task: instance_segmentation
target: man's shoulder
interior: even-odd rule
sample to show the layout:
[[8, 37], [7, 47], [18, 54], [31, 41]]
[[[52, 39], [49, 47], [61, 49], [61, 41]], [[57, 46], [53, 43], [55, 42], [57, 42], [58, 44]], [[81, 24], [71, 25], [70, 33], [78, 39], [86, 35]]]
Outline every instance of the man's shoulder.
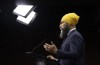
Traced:
[[71, 35], [71, 36], [75, 36], [82, 37], [82, 34], [76, 30], [74, 30]]

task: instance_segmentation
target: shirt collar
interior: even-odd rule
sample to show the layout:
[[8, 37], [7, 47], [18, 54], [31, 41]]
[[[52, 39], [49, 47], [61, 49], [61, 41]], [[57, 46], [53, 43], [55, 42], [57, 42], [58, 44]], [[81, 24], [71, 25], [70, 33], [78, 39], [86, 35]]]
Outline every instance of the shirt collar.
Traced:
[[74, 30], [76, 30], [76, 28], [72, 28], [68, 33], [67, 35], [68, 35]]

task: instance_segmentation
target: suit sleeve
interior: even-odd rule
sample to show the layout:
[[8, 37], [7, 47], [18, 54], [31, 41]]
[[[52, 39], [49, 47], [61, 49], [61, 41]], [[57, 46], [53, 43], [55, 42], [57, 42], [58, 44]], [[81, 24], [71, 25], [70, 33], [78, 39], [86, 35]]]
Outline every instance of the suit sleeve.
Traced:
[[83, 40], [80, 36], [76, 35], [74, 35], [69, 42], [70, 46], [70, 51], [62, 50], [58, 49], [57, 52], [57, 58], [60, 59], [75, 59], [79, 57], [80, 57], [82, 51], [83, 45]]

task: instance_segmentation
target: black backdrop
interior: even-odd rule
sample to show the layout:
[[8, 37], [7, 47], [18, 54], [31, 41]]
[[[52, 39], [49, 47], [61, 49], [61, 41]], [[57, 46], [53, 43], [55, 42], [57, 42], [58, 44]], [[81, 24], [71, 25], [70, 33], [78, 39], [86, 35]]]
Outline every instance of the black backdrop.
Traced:
[[[100, 47], [99, 49], [100, 43], [99, 45], [100, 41], [100, 28], [99, 23], [100, 25], [99, 19], [100, 15], [99, 11], [100, 12], [99, 2], [95, 1], [74, 1], [50, 1], [52, 0], [42, 1], [38, 0], [36, 1], [28, 0], [30, 1], [24, 0], [8, 0], [10, 1], [1, 0], [0, 3], [0, 40], [0, 61], [1, 59], [0, 65], [34, 65], [37, 59], [40, 59], [44, 57], [42, 57], [40, 58], [33, 54], [26, 54], [25, 52], [31, 51], [34, 48], [38, 45], [44, 40], [47, 40], [44, 42], [49, 42], [52, 40], [58, 47], [59, 48], [62, 41], [62, 40], [58, 38], [60, 32], [59, 28], [59, 24], [61, 17], [65, 14], [70, 12], [74, 12], [81, 16], [78, 24], [77, 26], [77, 29], [83, 36], [85, 40], [86, 44], [85, 65], [100, 65], [100, 60], [99, 62], [100, 54]], [[33, 11], [37, 12], [38, 15], [37, 16], [30, 26], [25, 25], [20, 23], [16, 21], [16, 17], [18, 17], [12, 13], [14, 8], [16, 7], [16, 2], [20, 2], [20, 3], [23, 1], [28, 2], [25, 4], [31, 4], [36, 6], [36, 9]], [[35, 50], [34, 49], [34, 53], [36, 53], [45, 57], [49, 54], [43, 48], [43, 43], [40, 47]], [[53, 62], [44, 58], [46, 61], [47, 65], [49, 64], [53, 64], [55, 65], [55, 63], [51, 63]]]

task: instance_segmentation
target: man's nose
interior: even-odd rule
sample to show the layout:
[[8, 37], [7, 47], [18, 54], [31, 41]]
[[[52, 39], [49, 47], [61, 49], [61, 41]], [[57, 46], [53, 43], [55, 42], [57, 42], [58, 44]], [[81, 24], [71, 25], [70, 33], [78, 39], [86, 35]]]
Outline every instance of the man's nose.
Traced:
[[59, 26], [60, 27], [64, 26], [63, 25], [62, 22]]
[[60, 23], [59, 28], [61, 28], [61, 24]]
[[60, 23], [59, 28], [62, 29], [62, 24], [61, 25]]

